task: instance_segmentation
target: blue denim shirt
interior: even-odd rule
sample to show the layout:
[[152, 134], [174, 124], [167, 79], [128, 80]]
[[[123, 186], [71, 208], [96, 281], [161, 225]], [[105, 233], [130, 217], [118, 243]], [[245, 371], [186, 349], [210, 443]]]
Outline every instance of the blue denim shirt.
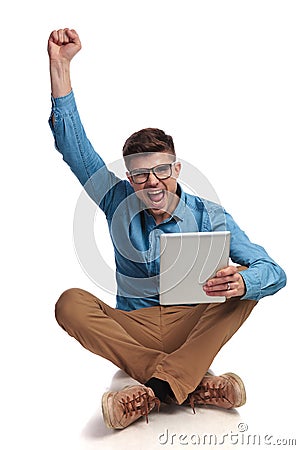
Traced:
[[180, 200], [171, 217], [157, 225], [152, 215], [147, 212], [128, 181], [119, 178], [109, 170], [102, 159], [95, 151], [87, 138], [78, 113], [73, 92], [64, 97], [52, 99], [52, 110], [49, 123], [54, 136], [56, 147], [90, 196], [105, 213], [114, 247], [116, 268], [117, 292], [117, 308], [128, 311], [159, 304], [159, 237], [161, 233], [227, 230], [231, 232], [230, 257], [234, 263], [249, 267], [241, 273], [245, 283], [246, 291], [243, 299], [258, 300], [265, 296], [273, 294], [286, 285], [286, 277], [284, 272], [267, 253], [262, 247], [251, 242], [229, 214], [220, 205], [184, 192], [178, 183], [177, 192]]

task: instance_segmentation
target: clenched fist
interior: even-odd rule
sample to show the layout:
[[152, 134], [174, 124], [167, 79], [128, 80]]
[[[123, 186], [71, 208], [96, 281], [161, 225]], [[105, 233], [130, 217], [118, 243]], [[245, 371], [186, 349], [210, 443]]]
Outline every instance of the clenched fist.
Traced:
[[67, 95], [71, 90], [70, 63], [72, 59], [81, 49], [81, 43], [77, 32], [72, 29], [66, 28], [52, 31], [48, 40], [48, 51], [50, 63], [51, 91], [54, 98]]
[[64, 29], [54, 30], [50, 35], [48, 42], [48, 53], [51, 61], [56, 61], [61, 62], [66, 61], [70, 62], [75, 55], [80, 51], [81, 47], [81, 43], [78, 35], [76, 31], [72, 29], [66, 28]]

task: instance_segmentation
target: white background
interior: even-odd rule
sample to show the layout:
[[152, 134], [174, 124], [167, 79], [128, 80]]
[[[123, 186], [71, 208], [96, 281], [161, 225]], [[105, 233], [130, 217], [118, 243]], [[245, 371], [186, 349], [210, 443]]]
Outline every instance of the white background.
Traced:
[[[55, 302], [62, 291], [73, 286], [85, 288], [114, 306], [114, 298], [94, 285], [81, 268], [74, 251], [72, 231], [74, 209], [82, 188], [55, 150], [47, 120], [50, 113], [50, 92], [46, 46], [49, 34], [54, 29], [66, 27], [76, 28], [84, 46], [72, 65], [72, 82], [83, 123], [94, 146], [108, 163], [119, 159], [124, 140], [134, 131], [149, 126], [161, 128], [173, 136], [178, 156], [196, 166], [212, 183], [222, 203], [252, 240], [264, 246], [287, 272], [288, 286], [273, 297], [265, 298], [239, 332], [218, 355], [213, 367], [215, 372], [234, 371], [242, 376], [247, 386], [248, 402], [241, 413], [252, 433], [260, 431], [282, 437], [297, 437], [296, 418], [299, 395], [299, 373], [297, 367], [299, 335], [298, 328], [299, 180], [299, 37], [300, 8], [298, 1], [197, 1], [191, 0], [111, 1], [46, 1], [8, 2], [1, 14], [1, 267], [1, 427], [0, 446], [5, 449], [70, 449], [115, 448], [120, 445], [120, 434], [105, 434], [99, 407], [102, 393], [110, 384], [115, 367], [84, 350], [57, 326], [53, 313]], [[156, 448], [157, 436], [165, 427], [157, 425], [157, 435], [149, 424], [140, 428], [149, 435], [137, 434], [138, 426], [123, 432], [124, 443], [132, 442], [132, 448]], [[111, 252], [105, 223], [100, 220], [98, 233], [103, 236], [103, 251]], [[203, 431], [199, 414], [196, 429]], [[173, 418], [163, 415], [164, 425]], [[188, 422], [195, 416], [186, 415]]]

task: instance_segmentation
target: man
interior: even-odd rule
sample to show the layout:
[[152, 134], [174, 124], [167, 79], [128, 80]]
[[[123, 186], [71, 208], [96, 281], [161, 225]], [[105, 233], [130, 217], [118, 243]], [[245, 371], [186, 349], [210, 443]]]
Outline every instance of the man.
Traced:
[[[55, 140], [56, 147], [91, 197], [106, 215], [115, 252], [117, 286], [117, 308], [112, 308], [91, 294], [80, 289], [69, 289], [62, 294], [56, 305], [56, 317], [60, 325], [87, 349], [109, 360], [139, 382], [119, 392], [106, 392], [102, 399], [103, 416], [108, 428], [124, 428], [142, 416], [146, 416], [160, 402], [197, 405], [214, 405], [229, 409], [243, 405], [246, 400], [245, 387], [240, 377], [232, 373], [214, 376], [207, 372], [215, 356], [242, 324], [262, 297], [273, 294], [286, 284], [285, 273], [269, 256], [263, 248], [250, 242], [231, 217], [221, 206], [184, 192], [177, 182], [181, 167], [177, 161], [172, 138], [159, 129], [148, 128], [133, 134], [126, 141], [123, 150], [128, 180], [122, 180], [110, 171], [87, 139], [77, 111], [70, 79], [70, 62], [81, 48], [79, 36], [74, 30], [63, 29], [51, 32], [48, 43], [52, 96], [52, 113], [49, 121]], [[208, 297], [225, 296], [226, 302], [183, 306], [159, 306], [157, 277], [159, 273], [159, 233], [225, 230], [231, 231], [230, 259], [240, 267], [231, 265], [221, 270], [205, 284], [204, 289]]]

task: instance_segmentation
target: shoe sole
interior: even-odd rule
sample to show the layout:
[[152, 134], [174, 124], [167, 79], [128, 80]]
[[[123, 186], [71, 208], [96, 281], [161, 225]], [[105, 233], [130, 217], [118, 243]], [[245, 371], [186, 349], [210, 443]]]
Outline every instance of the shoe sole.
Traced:
[[238, 407], [243, 406], [246, 402], [246, 392], [244, 384], [242, 380], [239, 376], [234, 373], [228, 372], [230, 373], [225, 373], [223, 376], [234, 379], [237, 383], [240, 389], [241, 395], [241, 399], [239, 403], [234, 405], [234, 407]]
[[108, 400], [111, 394], [110, 392], [107, 392], [103, 394], [102, 399], [102, 413], [105, 424], [108, 428], [113, 429], [122, 429], [122, 427], [117, 427], [112, 425], [111, 420], [110, 422], [109, 409]]

